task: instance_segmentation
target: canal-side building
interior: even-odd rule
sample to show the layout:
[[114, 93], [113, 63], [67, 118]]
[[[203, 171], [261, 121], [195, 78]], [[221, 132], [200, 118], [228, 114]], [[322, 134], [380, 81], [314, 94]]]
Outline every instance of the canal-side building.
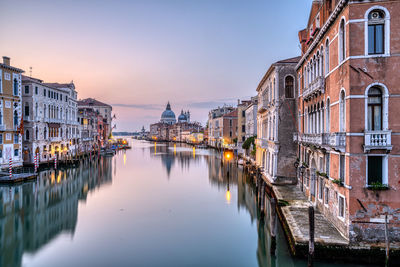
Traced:
[[230, 106], [222, 106], [224, 107], [219, 107], [210, 111], [208, 115], [208, 145], [212, 147], [222, 147], [223, 141], [223, 115], [224, 115], [231, 112], [235, 110], [235, 108]]
[[[44, 85], [49, 87], [59, 89], [61, 93], [53, 92], [53, 89], [47, 96], [51, 101], [55, 101], [53, 100], [64, 102], [64, 109], [61, 111], [65, 114], [59, 114], [58, 119], [62, 118], [61, 124], [65, 124], [64, 128], [63, 133], [65, 133], [65, 140], [67, 145], [68, 154], [75, 156], [78, 152], [79, 143], [79, 130], [78, 128], [79, 124], [77, 118], [78, 105], [77, 104], [77, 92], [74, 84], [72, 81], [69, 83], [44, 83]], [[57, 107], [51, 106], [51, 113], [49, 113], [49, 121], [55, 122], [54, 119], [57, 118], [57, 112], [61, 112], [55, 108]], [[54, 136], [54, 132], [57, 132], [57, 128], [60, 125], [54, 124], [49, 124], [49, 130]], [[58, 95], [59, 99], [56, 99]]]
[[251, 101], [249, 100], [241, 100], [243, 101], [238, 100], [237, 111], [237, 115], [238, 119], [237, 124], [238, 122], [237, 139], [237, 144], [240, 149], [242, 145], [246, 138], [246, 113], [245, 111], [247, 108], [251, 103]]
[[1, 168], [7, 168], [11, 159], [14, 168], [22, 165], [22, 145], [21, 134], [23, 131], [22, 115], [21, 96], [21, 74], [25, 71], [10, 65], [10, 58], [3, 56], [3, 63], [0, 63], [0, 93], [1, 97], [0, 106], [0, 164]]
[[277, 184], [290, 184], [296, 182], [296, 170], [294, 166], [296, 159], [296, 145], [293, 141], [293, 133], [296, 132], [296, 123], [294, 115], [296, 110], [296, 97], [297, 93], [296, 86], [296, 72], [295, 68], [300, 58], [296, 57], [279, 61], [271, 65], [257, 87], [258, 99], [258, 106], [256, 152], [256, 163], [261, 167], [263, 175], [270, 183]]
[[79, 153], [90, 153], [91, 151], [100, 149], [104, 145], [103, 134], [103, 127], [102, 123], [104, 118], [97, 112], [92, 109], [94, 108], [78, 108], [79, 134]]
[[344, 0], [334, 1], [322, 0], [313, 2], [306, 28], [298, 33], [302, 51], [302, 55], [297, 67], [297, 76], [300, 86], [298, 101], [298, 123], [299, 133], [294, 136], [299, 145], [298, 157], [305, 171], [299, 171], [299, 181], [303, 183], [306, 195], [331, 222], [352, 242], [380, 243], [385, 241], [384, 219], [387, 214], [391, 242], [400, 241], [400, 229], [397, 224], [400, 218], [399, 174], [398, 167], [400, 163], [400, 121], [399, 117], [400, 97], [400, 88], [398, 82], [400, 59], [397, 55], [400, 53], [399, 39], [400, 35], [400, 1], [352, 1]]
[[108, 140], [111, 134], [113, 128], [112, 123], [113, 118], [112, 115], [112, 106], [103, 102], [100, 101], [93, 98], [88, 98], [86, 99], [80, 100], [76, 103], [78, 103], [78, 108], [87, 109], [91, 109], [95, 112], [99, 114], [103, 119], [103, 120], [99, 125], [100, 127], [100, 124], [102, 128], [101, 130], [102, 136], [99, 137], [105, 142]]
[[245, 110], [245, 124], [246, 130], [245, 135], [246, 139], [257, 135], [257, 122], [258, 102], [258, 97], [256, 96], [251, 98], [251, 102], [247, 107]]
[[22, 76], [22, 83], [23, 91], [22, 95], [23, 103], [23, 116], [24, 124], [23, 147], [23, 159], [25, 164], [32, 164], [34, 161], [34, 155], [36, 155], [40, 163], [51, 161], [56, 157], [61, 160], [74, 155], [77, 153], [76, 149], [78, 146], [78, 133], [75, 109], [75, 102], [70, 100], [70, 96], [76, 91], [68, 87], [74, 88], [73, 84], [63, 85], [51, 83], [45, 83], [41, 80], [36, 78], [26, 76]]

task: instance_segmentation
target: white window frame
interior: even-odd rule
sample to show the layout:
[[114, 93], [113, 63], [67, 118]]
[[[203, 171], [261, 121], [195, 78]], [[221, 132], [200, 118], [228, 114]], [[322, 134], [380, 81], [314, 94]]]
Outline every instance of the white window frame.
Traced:
[[[371, 7], [365, 12], [364, 19], [364, 32], [365, 46], [365, 50], [364, 55], [370, 57], [375, 57], [390, 56], [390, 13], [385, 7], [376, 5]], [[369, 13], [374, 10], [380, 10], [384, 12], [385, 14], [385, 19], [384, 17], [385, 22], [384, 31], [384, 52], [383, 54], [371, 55], [368, 53], [368, 18]]]
[[[344, 16], [343, 16], [340, 21], [338, 28], [338, 39], [337, 37], [338, 43], [338, 65], [340, 65], [345, 61], [346, 57], [347, 50], [346, 47], [347, 42], [346, 37], [346, 21]], [[342, 22], [344, 26], [343, 29], [343, 39], [345, 40], [342, 40], [341, 35], [341, 28]], [[343, 46], [344, 44], [344, 48]]]
[[368, 182], [368, 157], [371, 156], [378, 156], [382, 157], [382, 185], [387, 185], [388, 187], [388, 155], [386, 154], [370, 154], [366, 155], [366, 173], [365, 177], [366, 177], [365, 183], [365, 187], [369, 187]]
[[382, 91], [382, 129], [383, 131], [388, 130], [388, 119], [389, 111], [388, 113], [389, 101], [389, 91], [387, 87], [384, 84], [380, 83], [373, 83], [369, 85], [368, 86], [365, 90], [364, 97], [365, 95], [365, 105], [364, 109], [365, 113], [364, 119], [365, 117], [365, 130], [368, 130], [368, 93], [370, 88], [375, 87], [379, 87]]
[[2, 69], [0, 69], [0, 93], [3, 93], [3, 78]]
[[[342, 132], [346, 132], [346, 91], [343, 87], [340, 91], [339, 96], [339, 131]], [[342, 93], [344, 93], [343, 104], [342, 101]], [[340, 105], [343, 105], [343, 112], [342, 110], [342, 106]]]
[[[323, 204], [324, 202], [325, 207], [329, 207], [329, 191], [330, 191], [329, 187], [325, 186], [324, 189]], [[327, 202], [326, 200], [327, 198]]]
[[[346, 197], [343, 195], [339, 193], [338, 194], [337, 203], [338, 201], [337, 208], [337, 212], [338, 210], [337, 217], [342, 221], [344, 221], [346, 216]], [[340, 215], [340, 198], [343, 198], [343, 216]]]

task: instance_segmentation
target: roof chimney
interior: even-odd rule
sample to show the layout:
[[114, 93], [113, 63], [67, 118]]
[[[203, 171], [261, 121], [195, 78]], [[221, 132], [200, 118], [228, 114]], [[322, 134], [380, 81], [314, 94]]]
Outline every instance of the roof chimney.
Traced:
[[3, 56], [3, 64], [4, 64], [8, 66], [10, 66], [10, 58], [5, 56]]

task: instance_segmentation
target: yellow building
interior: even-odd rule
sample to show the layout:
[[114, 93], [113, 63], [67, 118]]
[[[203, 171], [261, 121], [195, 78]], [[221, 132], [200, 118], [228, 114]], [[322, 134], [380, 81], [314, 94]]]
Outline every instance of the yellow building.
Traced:
[[1, 97], [0, 102], [0, 164], [1, 168], [7, 168], [11, 158], [14, 167], [22, 165], [22, 140], [20, 133], [23, 129], [21, 117], [22, 113], [21, 104], [21, 75], [24, 71], [20, 69], [10, 66], [10, 58], [6, 57], [3, 57], [3, 63], [0, 63], [0, 93]]

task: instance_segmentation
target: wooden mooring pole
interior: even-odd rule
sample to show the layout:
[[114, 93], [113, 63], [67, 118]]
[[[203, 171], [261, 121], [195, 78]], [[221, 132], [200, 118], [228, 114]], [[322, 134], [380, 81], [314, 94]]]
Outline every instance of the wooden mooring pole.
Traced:
[[271, 214], [270, 227], [271, 239], [270, 255], [275, 255], [276, 247], [276, 241], [277, 223], [277, 215], [276, 210], [277, 202], [275, 198], [271, 198], [270, 202], [271, 208], [270, 206]]
[[314, 248], [314, 234], [315, 229], [314, 212], [314, 208], [313, 206], [309, 206], [309, 243], [308, 262], [308, 267], [312, 267], [313, 266]]
[[389, 260], [390, 248], [390, 244], [388, 230], [388, 216], [389, 215], [385, 214], [385, 237], [386, 247], [385, 262], [385, 266], [389, 266]]

